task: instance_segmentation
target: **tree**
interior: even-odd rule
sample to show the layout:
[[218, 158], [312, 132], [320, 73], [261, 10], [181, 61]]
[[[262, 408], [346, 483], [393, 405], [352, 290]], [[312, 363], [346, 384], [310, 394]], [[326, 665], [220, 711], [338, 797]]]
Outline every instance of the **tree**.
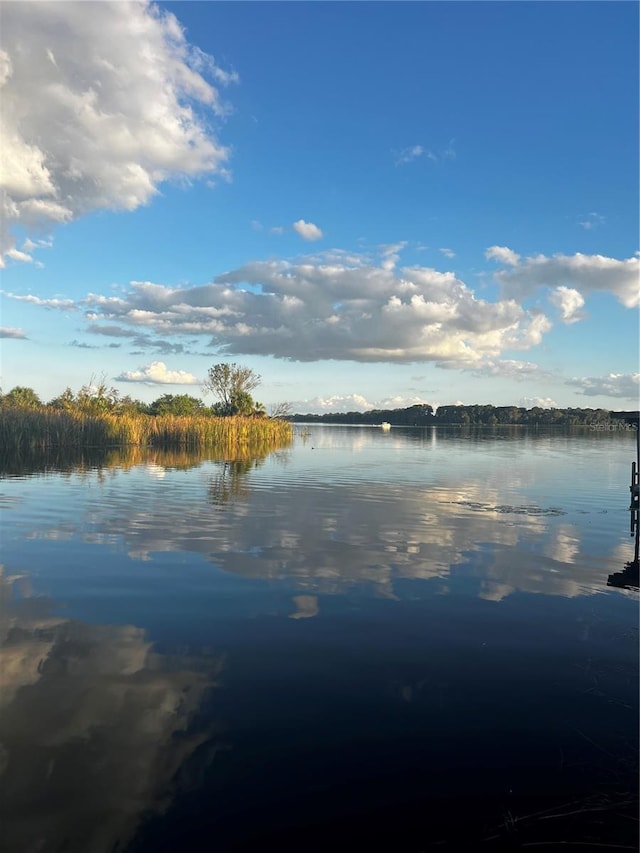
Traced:
[[150, 406], [144, 402], [131, 397], [130, 395], [126, 395], [117, 399], [117, 403], [115, 411], [118, 414], [139, 415], [144, 414], [150, 414]]
[[206, 409], [201, 400], [187, 394], [181, 395], [164, 394], [150, 405], [150, 413], [156, 415], [161, 415], [170, 414], [180, 416], [191, 416], [205, 413]]
[[70, 387], [67, 387], [63, 393], [49, 401], [47, 405], [53, 409], [61, 411], [73, 411], [77, 406], [77, 401], [75, 396]]
[[255, 405], [250, 392], [261, 383], [261, 376], [251, 369], [236, 364], [218, 363], [209, 369], [207, 378], [202, 385], [205, 391], [214, 393], [219, 398], [219, 404], [215, 405], [213, 410], [216, 414], [229, 415], [241, 414], [246, 415], [253, 413]]
[[88, 383], [83, 386], [77, 395], [76, 404], [79, 411], [86, 415], [94, 416], [112, 412], [117, 408], [119, 397], [119, 392], [113, 387], [109, 387], [105, 373], [98, 377], [92, 375]]
[[231, 413], [235, 415], [248, 416], [252, 415], [256, 405], [251, 394], [246, 391], [240, 391], [233, 394], [231, 398]]
[[3, 406], [15, 408], [28, 409], [36, 409], [40, 407], [42, 403], [37, 393], [31, 387], [16, 386], [5, 395], [3, 396], [2, 401]]

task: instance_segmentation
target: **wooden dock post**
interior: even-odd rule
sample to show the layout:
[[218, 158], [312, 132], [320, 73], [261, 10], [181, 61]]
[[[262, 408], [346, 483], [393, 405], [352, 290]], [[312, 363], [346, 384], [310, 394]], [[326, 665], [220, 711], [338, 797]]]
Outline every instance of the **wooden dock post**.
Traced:
[[640, 412], [611, 412], [611, 420], [624, 420], [630, 427], [636, 431], [636, 459], [631, 463], [630, 506], [630, 534], [635, 537], [633, 560], [625, 564], [624, 570], [610, 575], [607, 582], [607, 586], [612, 586], [629, 589], [640, 589], [640, 452]]

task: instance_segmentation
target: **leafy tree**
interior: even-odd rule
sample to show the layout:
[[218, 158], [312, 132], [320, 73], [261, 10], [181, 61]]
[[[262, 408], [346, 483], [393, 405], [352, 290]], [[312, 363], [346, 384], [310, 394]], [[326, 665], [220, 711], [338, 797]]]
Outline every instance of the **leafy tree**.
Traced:
[[179, 395], [165, 394], [153, 402], [149, 408], [151, 414], [160, 415], [171, 414], [181, 416], [191, 416], [205, 413], [207, 409], [201, 400], [187, 394]]
[[119, 398], [117, 402], [117, 413], [134, 415], [139, 414], [150, 414], [150, 406], [142, 401], [133, 398], [129, 395]]
[[3, 406], [14, 408], [29, 409], [36, 409], [42, 406], [42, 402], [35, 390], [29, 387], [20, 386], [16, 386], [2, 397], [2, 402]]
[[209, 369], [207, 378], [203, 384], [205, 391], [214, 393], [218, 398], [219, 403], [214, 405], [213, 410], [216, 415], [249, 415], [253, 413], [255, 404], [250, 392], [260, 384], [262, 377], [250, 368], [240, 366], [234, 363], [219, 363]]
[[251, 394], [245, 391], [240, 391], [233, 394], [231, 400], [231, 412], [236, 415], [249, 416], [253, 414], [255, 407], [255, 403]]
[[77, 408], [77, 401], [75, 396], [70, 387], [67, 387], [63, 393], [49, 401], [47, 405], [55, 410], [64, 411], [72, 411]]
[[85, 414], [92, 415], [102, 414], [114, 411], [117, 407], [119, 396], [117, 389], [108, 386], [104, 373], [100, 378], [92, 376], [87, 384], [82, 387], [77, 396], [77, 406], [79, 410]]

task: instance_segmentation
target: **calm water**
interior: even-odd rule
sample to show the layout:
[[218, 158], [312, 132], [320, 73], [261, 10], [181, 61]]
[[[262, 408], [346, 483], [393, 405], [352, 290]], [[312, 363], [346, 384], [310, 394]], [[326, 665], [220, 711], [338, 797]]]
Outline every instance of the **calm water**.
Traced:
[[606, 842], [637, 849], [638, 593], [607, 586], [607, 578], [631, 559], [628, 482], [636, 441], [631, 433], [530, 433], [512, 430], [473, 432], [312, 426], [288, 448], [254, 462], [221, 462], [186, 454], [110, 455], [109, 459], [13, 461], [0, 483], [4, 571], [1, 582], [0, 805], [4, 850], [22, 853], [208, 850], [388, 850], [565, 849], [561, 842], [581, 842], [581, 850]]

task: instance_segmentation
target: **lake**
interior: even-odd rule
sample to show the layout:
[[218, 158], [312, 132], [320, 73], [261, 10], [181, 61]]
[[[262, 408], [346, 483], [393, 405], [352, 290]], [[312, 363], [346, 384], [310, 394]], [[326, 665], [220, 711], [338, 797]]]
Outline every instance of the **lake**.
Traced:
[[298, 426], [292, 446], [256, 459], [220, 461], [201, 455], [142, 450], [90, 454], [80, 459], [39, 458], [6, 462], [0, 487], [3, 553], [0, 724], [2, 848], [11, 853], [93, 853], [167, 851], [447, 850], [596, 848], [602, 844], [637, 850], [638, 696], [638, 593], [606, 584], [634, 556], [629, 531], [629, 484], [636, 434], [629, 432], [422, 429]]

